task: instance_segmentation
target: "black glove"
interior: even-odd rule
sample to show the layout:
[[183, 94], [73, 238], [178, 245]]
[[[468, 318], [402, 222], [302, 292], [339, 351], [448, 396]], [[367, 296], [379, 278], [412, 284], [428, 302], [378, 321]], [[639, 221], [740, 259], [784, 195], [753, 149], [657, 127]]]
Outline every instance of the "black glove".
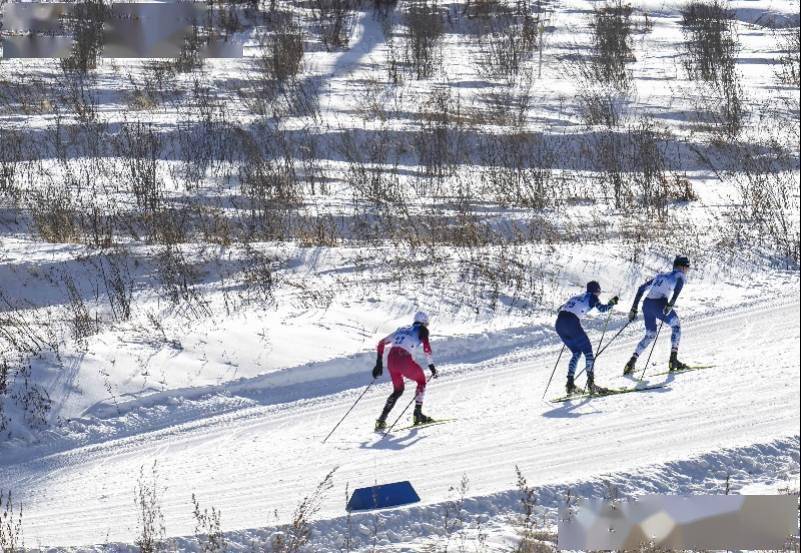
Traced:
[[431, 374], [432, 378], [436, 378], [438, 377], [438, 373], [436, 369], [434, 364], [429, 364], [428, 367], [431, 372]]
[[635, 320], [637, 316], [637, 310], [636, 308], [632, 308], [629, 313], [628, 317], [630, 322]]
[[663, 311], [665, 315], [669, 315], [670, 313], [673, 309], [673, 304], [671, 303], [667, 303]]
[[372, 375], [374, 379], [380, 377], [383, 373], [383, 364], [382, 355], [377, 355], [376, 363], [372, 371]]
[[619, 302], [619, 297], [617, 296], [615, 296], [610, 299], [609, 304], [610, 306], [614, 306], [618, 304]]

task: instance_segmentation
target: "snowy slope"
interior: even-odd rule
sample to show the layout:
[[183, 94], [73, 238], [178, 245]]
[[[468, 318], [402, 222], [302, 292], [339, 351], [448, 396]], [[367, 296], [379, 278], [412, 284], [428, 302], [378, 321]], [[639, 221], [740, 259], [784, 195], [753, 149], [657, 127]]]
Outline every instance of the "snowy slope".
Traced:
[[[604, 473], [635, 472], [641, 467], [734, 447], [799, 436], [799, 304], [792, 298], [745, 309], [733, 309], [687, 324], [683, 356], [688, 360], [713, 363], [715, 368], [675, 376], [646, 378], [648, 382], [667, 382], [667, 388], [650, 392], [551, 405], [539, 401], [556, 352], [552, 347], [533, 347], [471, 366], [443, 365], [443, 377], [431, 385], [427, 405], [432, 415], [458, 418], [455, 422], [423, 430], [400, 432], [386, 439], [371, 434], [371, 424], [388, 390], [386, 384], [371, 392], [326, 445], [319, 442], [361, 390], [355, 389], [331, 396], [310, 397], [282, 404], [252, 407], [158, 431], [56, 453], [0, 467], [0, 481], [12, 481], [25, 502], [26, 536], [35, 543], [69, 545], [133, 540], [136, 516], [131, 495], [141, 467], [156, 461], [165, 486], [164, 509], [171, 536], [192, 532], [190, 494], [208, 499], [224, 513], [225, 530], [266, 526], [275, 508], [284, 518], [329, 470], [338, 466], [334, 487], [320, 515], [325, 518], [342, 516], [344, 488], [410, 479], [427, 505], [449, 500], [449, 489], [467, 474], [473, 496], [486, 496], [512, 489], [514, 464], [519, 466], [535, 486], [582, 481]], [[638, 335], [631, 331], [599, 359], [598, 378], [601, 383], [624, 384], [626, 379], [617, 376]], [[648, 371], [659, 372], [667, 355], [664, 336], [653, 357], [660, 363]], [[559, 395], [565, 369], [563, 364], [549, 396]], [[727, 466], [709, 466], [710, 478], [720, 478]]]
[[[338, 468], [315, 525], [316, 543], [323, 552], [343, 551], [345, 489], [409, 478], [422, 497], [422, 504], [381, 513], [380, 550], [416, 551], [442, 538], [442, 514], [463, 476], [470, 480], [466, 511], [484, 522], [494, 547], [509, 547], [515, 538], [509, 519], [518, 509], [515, 464], [532, 484], [552, 530], [555, 504], [566, 489], [598, 496], [609, 481], [626, 493], [718, 493], [727, 474], [736, 493], [774, 493], [789, 481], [796, 490], [799, 472], [799, 274], [796, 266], [781, 263], [781, 253], [742, 243], [726, 214], [740, 208], [736, 163], [703, 124], [702, 88], [683, 74], [681, 2], [648, 0], [635, 4], [631, 97], [620, 105], [623, 135], [648, 116], [664, 132], [665, 177], [687, 178], [697, 199], [673, 202], [656, 222], [649, 210], [614, 206], [595, 157], [606, 128], [583, 121], [574, 65], [591, 44], [594, 0], [546, 0], [544, 61], [520, 128], [487, 117], [489, 93], [504, 91], [476, 69], [480, 46], [461, 3], [439, 4], [452, 20], [445, 28], [442, 71], [429, 80], [387, 84], [388, 45], [381, 21], [365, 4], [355, 11], [349, 47], [329, 52], [316, 41], [313, 14], [298, 2], [279, 3], [308, 23], [303, 75], [321, 109], [313, 116], [285, 116], [276, 137], [253, 129], [270, 118], [249, 109], [236, 86], [255, 77], [249, 60], [213, 60], [203, 71], [177, 77], [184, 93], [152, 109], [130, 108], [128, 70], [143, 78], [142, 63], [102, 64], [97, 71], [98, 122], [113, 130], [130, 121], [154, 122], [165, 142], [159, 172], [169, 206], [207, 205], [235, 223], [249, 207], [235, 169], [208, 169], [203, 183], [182, 183], [175, 128], [206, 116], [179, 104], [199, 102], [193, 79], [217, 95], [225, 124], [256, 141], [291, 140], [318, 157], [294, 164], [300, 174], [317, 163], [325, 188], [307, 190], [287, 217], [343, 227], [333, 240], [303, 244], [294, 233], [247, 237], [262, 258], [245, 255], [245, 244], [190, 235], [177, 247], [200, 277], [191, 287], [210, 310], [201, 317], [186, 316], [187, 303], [167, 300], [157, 257], [165, 245], [120, 233], [113, 238], [133, 276], [133, 315], [125, 321], [110, 318], [97, 271], [108, 252], [91, 244], [46, 242], [19, 209], [0, 209], [0, 293], [14, 305], [0, 304], [0, 314], [22, 314], [38, 328], [59, 333], [58, 352], [33, 357], [31, 377], [53, 400], [44, 425], [30, 424], [10, 392], [1, 398], [10, 427], [0, 433], [0, 491], [11, 489], [23, 508], [26, 545], [96, 551], [134, 551], [137, 517], [133, 494], [138, 478], [157, 462], [168, 536], [189, 536], [195, 530], [190, 496], [219, 509], [233, 551], [251, 551], [250, 542], [284, 521], [330, 469]], [[674, 376], [646, 376], [646, 382], [667, 385], [649, 392], [553, 404], [540, 400], [560, 347], [552, 328], [555, 308], [593, 277], [603, 282], [603, 298], [622, 295], [606, 338], [622, 327], [634, 287], [667, 265], [678, 251], [691, 255], [694, 267], [678, 304], [684, 327], [681, 358], [715, 367]], [[325, 445], [320, 441], [365, 388], [377, 339], [408, 320], [417, 308], [431, 311], [433, 346], [442, 377], [428, 388], [426, 412], [455, 422], [378, 437], [371, 428], [390, 388], [386, 374]], [[776, 83], [779, 29], [799, 25], [798, 0], [738, 0], [727, 3], [735, 12], [743, 102], [752, 115], [736, 142], [764, 155], [773, 128], [761, 119], [779, 112], [797, 120], [797, 89]], [[545, 209], [506, 205], [480, 179], [487, 166], [480, 139], [522, 131], [541, 134], [554, 159], [545, 163], [555, 185]], [[7, 101], [0, 108], [0, 130], [21, 129], [40, 166], [15, 184], [25, 193], [48, 181], [62, 186], [68, 164], [88, 161], [80, 147], [64, 165], [43, 144], [55, 141], [72, 111], [20, 115]], [[466, 137], [454, 176], [440, 180], [421, 175], [415, 149], [439, 107], [430, 103], [435, 89], [450, 94], [453, 134]], [[402, 211], [426, 233], [461, 222], [462, 187], [472, 188], [466, 219], [500, 231], [501, 240], [467, 245], [407, 240], [380, 227], [384, 211]], [[354, 186], [341, 150], [346, 135], [363, 150], [384, 146], [398, 154], [371, 161], [398, 180], [399, 205], [375, 205]], [[96, 195], [101, 210], [135, 203], [115, 173], [112, 148], [95, 161], [108, 164], [91, 186], [78, 182], [75, 198]], [[642, 331], [640, 319], [597, 361], [599, 385], [632, 385], [620, 373]], [[65, 276], [73, 279], [90, 312], [102, 321], [97, 332], [77, 341], [71, 338]], [[266, 299], [243, 271], [266, 259], [276, 283]], [[372, 515], [357, 517], [358, 549], [372, 552]], [[648, 374], [664, 371], [668, 340], [664, 329]], [[546, 399], [562, 395], [567, 361], [564, 355]], [[798, 192], [786, 202], [790, 235], [798, 229]], [[595, 345], [605, 318], [594, 315], [584, 323]], [[45, 78], [57, 66], [34, 62], [28, 74]], [[798, 149], [789, 148], [791, 180], [798, 183]], [[0, 67], [0, 79], [26, 65], [13, 60]], [[196, 551], [190, 537], [175, 541], [177, 551]], [[361, 229], [376, 224], [376, 238]], [[408, 390], [394, 414], [412, 397]]]

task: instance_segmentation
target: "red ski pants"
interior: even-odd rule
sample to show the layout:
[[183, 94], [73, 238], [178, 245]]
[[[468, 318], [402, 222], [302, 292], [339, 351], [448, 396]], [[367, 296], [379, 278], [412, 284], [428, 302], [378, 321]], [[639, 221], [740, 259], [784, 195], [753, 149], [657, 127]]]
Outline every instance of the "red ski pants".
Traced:
[[422, 404], [423, 402], [426, 385], [426, 378], [423, 369], [415, 362], [410, 353], [403, 349], [394, 346], [390, 351], [388, 357], [388, 368], [395, 392], [399, 395], [403, 392], [405, 386], [403, 377], [405, 377], [416, 382], [417, 384], [415, 399], [417, 403]]

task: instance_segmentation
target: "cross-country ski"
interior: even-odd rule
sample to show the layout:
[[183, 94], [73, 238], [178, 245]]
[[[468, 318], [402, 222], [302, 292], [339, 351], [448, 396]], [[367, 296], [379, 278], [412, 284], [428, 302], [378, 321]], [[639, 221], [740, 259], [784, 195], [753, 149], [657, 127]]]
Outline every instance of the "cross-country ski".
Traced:
[[452, 422], [457, 419], [438, 419], [436, 420], [432, 420], [428, 422], [416, 424], [408, 425], [393, 429], [394, 432], [398, 432], [425, 428], [444, 424]]
[[636, 392], [641, 392], [665, 388], [665, 384], [652, 384], [632, 387], [610, 388], [606, 388], [591, 393], [585, 390], [578, 390], [572, 394], [559, 397], [550, 400], [555, 403], [592, 398], [601, 398], [605, 397]]
[[709, 365], [699, 364], [695, 365], [691, 364], [687, 364], [682, 368], [658, 372], [650, 374], [650, 376], [661, 376], [681, 373], [707, 369], [714, 368], [716, 365]]

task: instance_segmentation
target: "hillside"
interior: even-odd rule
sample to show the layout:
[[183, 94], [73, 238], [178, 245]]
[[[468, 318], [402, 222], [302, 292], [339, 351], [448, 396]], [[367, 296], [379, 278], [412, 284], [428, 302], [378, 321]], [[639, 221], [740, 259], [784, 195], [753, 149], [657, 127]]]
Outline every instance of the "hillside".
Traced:
[[[518, 467], [536, 499], [541, 548], [554, 536], [556, 504], [568, 489], [582, 494], [718, 492], [726, 479], [737, 493], [799, 487], [799, 5], [797, 1], [644, 3], [475, 0], [451, 3], [318, 1], [212, 5], [218, 14], [239, 13], [247, 24], [227, 31], [246, 45], [243, 59], [110, 60], [0, 59], [0, 486], [22, 508], [25, 545], [43, 550], [135, 550], [143, 535], [142, 496], [163, 514], [164, 536], [177, 551], [201, 551], [191, 497], [220, 511], [226, 551], [264, 550], [295, 509], [323, 481], [318, 510], [310, 511], [311, 546], [323, 551], [444, 549], [456, 541], [492, 551], [520, 544]], [[603, 285], [602, 299], [623, 298], [610, 317], [592, 315], [584, 323], [594, 345], [622, 330], [637, 286], [668, 267], [677, 253], [689, 256], [693, 265], [677, 306], [683, 325], [681, 357], [712, 368], [667, 376], [668, 339], [661, 334], [644, 380], [667, 384], [660, 390], [561, 403], [567, 362], [563, 355], [548, 393], [544, 389], [562, 346], [552, 327], [558, 307], [593, 278]], [[430, 385], [425, 410], [452, 423], [380, 437], [371, 431], [390, 387], [386, 372], [326, 444], [319, 443], [369, 383], [376, 342], [422, 309], [431, 315], [431, 340], [441, 377]], [[345, 518], [345, 489], [410, 479], [423, 499], [417, 506]], [[642, 317], [626, 328], [597, 363], [597, 380], [604, 386], [630, 385], [621, 370], [643, 332]], [[442, 521], [463, 512], [455, 526]]]

